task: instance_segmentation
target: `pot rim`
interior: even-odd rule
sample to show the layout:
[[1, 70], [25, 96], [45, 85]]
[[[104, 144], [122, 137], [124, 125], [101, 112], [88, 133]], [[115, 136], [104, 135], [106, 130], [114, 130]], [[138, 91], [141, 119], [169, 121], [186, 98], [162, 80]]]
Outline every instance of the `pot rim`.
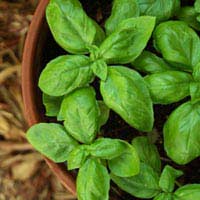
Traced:
[[[34, 124], [41, 122], [40, 121], [39, 115], [35, 112], [36, 108], [36, 106], [34, 100], [33, 84], [32, 74], [34, 59], [38, 42], [40, 36], [40, 32], [42, 28], [45, 16], [45, 11], [46, 7], [49, 2], [49, 0], [41, 0], [39, 3], [35, 12], [31, 23], [29, 29], [26, 39], [23, 52], [21, 80], [22, 84], [22, 93], [24, 105], [24, 115], [29, 127], [33, 125]], [[66, 189], [74, 195], [76, 195], [76, 187], [75, 180], [68, 170], [67, 169], [63, 164], [57, 164], [45, 157], [44, 158], [45, 160], [48, 165], [52, 171], [57, 177]]]

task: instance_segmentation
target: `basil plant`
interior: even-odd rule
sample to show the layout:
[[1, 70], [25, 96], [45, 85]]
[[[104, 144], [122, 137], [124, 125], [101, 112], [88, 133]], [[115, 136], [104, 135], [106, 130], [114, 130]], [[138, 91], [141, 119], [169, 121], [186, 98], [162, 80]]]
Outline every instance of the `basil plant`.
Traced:
[[[56, 118], [58, 123], [41, 123], [33, 125], [27, 132], [27, 139], [40, 153], [57, 163], [66, 163], [67, 170], [76, 170], [77, 174], [76, 185], [78, 200], [108, 200], [111, 180], [124, 191], [138, 198], [154, 198], [154, 200], [189, 200], [200, 199], [200, 184], [188, 184], [179, 188], [175, 187], [176, 179], [183, 175], [183, 172], [167, 165], [162, 168], [159, 154], [156, 146], [146, 136], [134, 137], [132, 144], [125, 140], [109, 137], [103, 134], [102, 127], [107, 123], [111, 110], [139, 133], [144, 134], [153, 130], [154, 122], [153, 104], [169, 104], [177, 102], [188, 96], [192, 97], [177, 108], [169, 117], [164, 126], [164, 146], [168, 156], [178, 164], [186, 164], [200, 155], [200, 69], [200, 40], [198, 35], [190, 26], [198, 30], [199, 25], [198, 18], [200, 11], [199, 1], [195, 1], [194, 8], [182, 8], [180, 0], [114, 0], [110, 17], [104, 22], [106, 26], [102, 27], [86, 14], [79, 0], [50, 0], [46, 10], [46, 18], [52, 34], [57, 44], [65, 50], [67, 54], [56, 57], [48, 63], [40, 74], [38, 86], [43, 93], [43, 101], [46, 111], [46, 116]], [[195, 11], [195, 20], [188, 20], [186, 16], [190, 16], [189, 9]], [[147, 74], [144, 78], [139, 72]], [[170, 20], [176, 18], [183, 21]], [[148, 50], [154, 48], [153, 52]]]

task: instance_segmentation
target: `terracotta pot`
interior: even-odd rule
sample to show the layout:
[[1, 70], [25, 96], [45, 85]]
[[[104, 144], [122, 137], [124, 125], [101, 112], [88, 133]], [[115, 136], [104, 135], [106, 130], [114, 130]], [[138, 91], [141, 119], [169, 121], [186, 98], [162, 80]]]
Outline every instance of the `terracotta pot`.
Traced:
[[[36, 123], [44, 121], [48, 121], [44, 114], [44, 109], [42, 103], [41, 92], [37, 86], [38, 80], [39, 75], [42, 69], [48, 61], [65, 52], [54, 42], [51, 34], [46, 22], [45, 15], [45, 10], [49, 0], [41, 0], [38, 6], [29, 29], [25, 44], [23, 57], [22, 68], [22, 90], [24, 103], [25, 117], [29, 126], [31, 126]], [[66, 167], [62, 164], [57, 164], [46, 158], [44, 159], [48, 165], [54, 173], [59, 179], [62, 183], [72, 194], [76, 195], [75, 180], [75, 176], [69, 172], [68, 172]]]

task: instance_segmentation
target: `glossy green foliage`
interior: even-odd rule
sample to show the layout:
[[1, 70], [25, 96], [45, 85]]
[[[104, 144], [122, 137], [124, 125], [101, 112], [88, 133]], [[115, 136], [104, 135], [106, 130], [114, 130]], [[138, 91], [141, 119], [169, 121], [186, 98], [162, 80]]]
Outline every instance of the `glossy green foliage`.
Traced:
[[190, 90], [191, 102], [194, 104], [199, 102], [200, 100], [200, 82], [191, 82], [190, 85]]
[[175, 200], [174, 197], [175, 196], [171, 193], [160, 193], [160, 194], [156, 196], [153, 200]]
[[199, 63], [200, 59], [200, 41], [199, 37], [194, 30], [189, 27], [186, 23], [179, 21], [167, 21], [169, 22], [160, 23], [162, 24], [158, 25], [154, 33], [154, 42], [156, 47], [162, 54], [165, 59], [169, 62], [177, 67], [182, 70], [192, 71], [192, 69], [195, 65]]
[[58, 115], [60, 108], [61, 103], [63, 98], [63, 96], [58, 97], [46, 95], [47, 94], [43, 93], [42, 100], [45, 107], [46, 112], [45, 115], [48, 116], [53, 117]]
[[126, 149], [121, 155], [110, 160], [108, 162], [109, 169], [110, 169], [112, 173], [119, 177], [127, 177], [134, 176], [138, 174], [140, 170], [140, 164], [138, 155], [134, 147], [127, 143], [126, 146], [127, 146]]
[[154, 119], [153, 116], [153, 111], [152, 102], [150, 98], [149, 92], [142, 77], [135, 71], [124, 67], [118, 66], [109, 67], [107, 80], [105, 82], [101, 81], [100, 90], [104, 101], [106, 105], [117, 113], [129, 124], [139, 130], [144, 131], [151, 131], [153, 124]]
[[199, 13], [196, 12], [194, 7], [190, 6], [185, 6], [187, 7], [182, 7], [179, 12], [178, 15], [178, 19], [183, 21], [187, 23], [190, 26], [195, 29], [199, 31], [200, 29], [200, 24], [198, 20], [197, 19], [198, 15], [199, 17]]
[[86, 88], [82, 88], [78, 89], [66, 96], [62, 102], [60, 111], [59, 116], [61, 116], [64, 120], [64, 125], [65, 127], [72, 136], [77, 140], [83, 143], [91, 143], [95, 137], [98, 129], [98, 123], [99, 109], [98, 104], [95, 98], [95, 92], [93, 88], [91, 87], [84, 87]]
[[47, 7], [46, 14], [47, 21], [55, 40], [62, 48], [71, 53], [77, 54], [81, 54], [88, 53], [88, 46], [95, 44], [100, 44], [104, 38], [104, 33], [103, 31], [96, 22], [89, 18], [83, 9], [79, 1], [77, 0], [51, 0]]
[[179, 170], [177, 170], [172, 167], [168, 165], [166, 165], [163, 170], [160, 177], [159, 183], [160, 189], [161, 187], [163, 191], [167, 193], [173, 192], [175, 183], [175, 180], [182, 175], [183, 175], [183, 172]]
[[142, 72], [151, 73], [149, 74], [154, 73], [166, 71], [171, 69], [170, 65], [161, 58], [156, 55], [157, 54], [152, 53], [149, 51], [143, 51], [139, 57], [133, 62], [131, 63], [134, 68]]
[[145, 77], [145, 81], [149, 89], [150, 93], [152, 99], [155, 104], [168, 104], [172, 103], [177, 102], [184, 98], [190, 94], [190, 82], [193, 80], [191, 75], [185, 72], [175, 71], [166, 71], [164, 72], [156, 73]]
[[125, 20], [120, 23], [115, 31], [104, 40], [100, 47], [100, 52], [102, 56], [106, 61], [108, 63], [115, 64], [122, 64], [129, 63], [135, 60], [141, 53], [147, 44], [150, 38], [155, 25], [155, 19], [154, 17], [146, 16], [142, 16], [144, 17], [130, 18]]
[[140, 12], [137, 0], [114, 0], [113, 2], [112, 11], [110, 16], [105, 23], [105, 26], [106, 32], [108, 35], [115, 31], [120, 23], [124, 20], [129, 18], [138, 17]]
[[149, 138], [144, 136], [140, 136], [133, 139], [132, 144], [133, 146], [136, 150], [139, 156], [141, 162], [145, 163], [151, 167], [157, 172], [160, 173], [161, 169], [161, 162], [159, 153], [157, 147], [152, 143], [151, 143]]
[[80, 169], [78, 173], [77, 182], [77, 191], [78, 199], [81, 200], [107, 200], [109, 199], [109, 195], [108, 190], [109, 192], [109, 186], [110, 178], [107, 169], [100, 163], [96, 160], [92, 159], [88, 159]]
[[105, 104], [103, 101], [98, 101], [98, 105], [100, 110], [99, 117], [99, 128], [101, 128], [101, 126], [105, 125], [109, 118], [110, 110]]
[[174, 200], [196, 200], [200, 199], [200, 184], [189, 184], [181, 187], [177, 190], [175, 192], [176, 199]]
[[78, 144], [67, 132], [63, 126], [58, 124], [52, 123], [40, 123], [31, 127], [27, 132], [26, 138], [27, 138], [30, 143], [34, 146], [34, 148], [55, 162], [63, 162], [67, 160], [69, 154]]
[[143, 163], [142, 162], [140, 168], [140, 172], [138, 175], [126, 178], [119, 177], [114, 175], [115, 174], [111, 174], [111, 178], [114, 182], [116, 184], [123, 190], [132, 195], [139, 198], [152, 198], [158, 194], [159, 194], [161, 190], [160, 189], [158, 184], [159, 178], [158, 174], [149, 166]]
[[157, 22], [159, 22], [167, 20], [175, 15], [176, 13], [180, 8], [180, 0], [137, 0], [139, 4], [141, 15], [146, 15], [155, 16], [157, 20]]
[[197, 104], [193, 104], [190, 102], [186, 102], [180, 106], [175, 110], [172, 112], [164, 126], [164, 144], [165, 150], [170, 158], [174, 161], [179, 164], [186, 164], [200, 155], [200, 133], [199, 135], [200, 129], [200, 107], [199, 103]]
[[200, 0], [195, 0], [194, 7], [197, 13], [200, 13]]
[[39, 86], [42, 91], [47, 94], [53, 96], [61, 96], [65, 94], [67, 94], [72, 91], [78, 87], [80, 87], [84, 86], [89, 83], [93, 80], [93, 73], [90, 67], [90, 62], [89, 58], [85, 56], [67, 55], [65, 56], [60, 56], [56, 58], [49, 62], [42, 72], [39, 79]]

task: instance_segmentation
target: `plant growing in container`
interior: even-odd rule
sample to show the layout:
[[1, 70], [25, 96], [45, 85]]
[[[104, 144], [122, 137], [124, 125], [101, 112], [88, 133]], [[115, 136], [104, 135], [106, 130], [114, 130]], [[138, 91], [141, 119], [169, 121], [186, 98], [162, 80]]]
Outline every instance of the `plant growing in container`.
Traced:
[[[49, 62], [42, 72], [39, 79], [39, 86], [43, 93], [43, 100], [46, 110], [46, 115], [57, 119], [57, 123], [40, 123], [33, 126], [27, 131], [27, 139], [40, 152], [55, 162], [65, 162], [68, 170], [78, 169], [77, 174], [77, 194], [79, 200], [109, 200], [110, 179], [123, 190], [132, 195], [139, 198], [153, 198], [157, 200], [173, 199], [182, 200], [191, 200], [200, 198], [200, 184], [188, 184], [175, 190], [176, 179], [184, 173], [180, 170], [175, 169], [167, 164], [161, 172], [161, 161], [153, 136], [160, 137], [153, 128], [154, 124], [153, 104], [169, 104], [179, 101], [190, 94], [191, 100], [181, 106], [171, 114], [164, 126], [164, 146], [169, 157], [178, 164], [186, 164], [200, 155], [199, 112], [199, 84], [200, 40], [196, 32], [183, 21], [165, 21], [173, 17], [181, 18], [180, 0], [175, 0], [147, 2], [139, 0], [114, 0], [110, 17], [105, 21], [105, 30], [86, 14], [78, 0], [51, 0], [46, 11], [46, 17], [51, 31], [55, 40], [69, 54], [60, 56]], [[110, 109], [120, 116], [120, 120], [144, 135], [148, 132], [148, 136], [137, 137], [133, 134], [132, 144], [128, 139], [120, 139], [103, 134], [103, 129], [109, 118]], [[136, 71], [140, 71], [150, 74], [144, 77]], [[164, 57], [157, 57], [155, 50]], [[153, 32], [153, 38], [154, 50], [151, 39]]]

